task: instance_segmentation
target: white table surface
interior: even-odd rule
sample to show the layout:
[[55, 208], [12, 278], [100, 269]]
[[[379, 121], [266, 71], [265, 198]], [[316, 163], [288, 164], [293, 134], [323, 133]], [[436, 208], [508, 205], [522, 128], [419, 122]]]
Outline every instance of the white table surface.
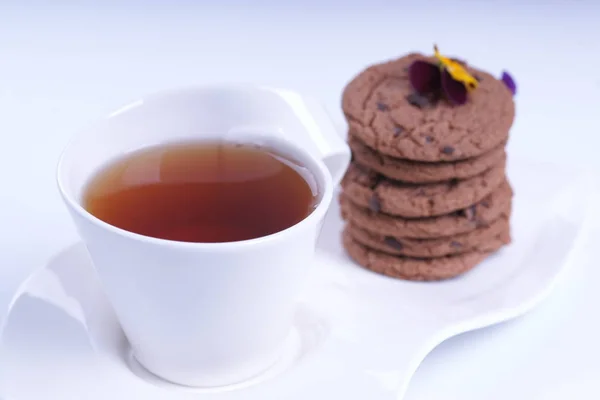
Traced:
[[[77, 238], [55, 188], [54, 169], [58, 155], [71, 135], [94, 119], [143, 94], [170, 87], [209, 82], [242, 81], [289, 87], [319, 96], [341, 124], [340, 93], [346, 82], [365, 65], [415, 50], [429, 52], [435, 41], [445, 53], [457, 55], [496, 74], [506, 67], [518, 81], [517, 116], [509, 146], [510, 155], [546, 162], [600, 169], [600, 2], [592, 0], [551, 1], [521, 0], [453, 1], [315, 0], [293, 1], [278, 0], [231, 1], [64, 1], [0, 0], [0, 285], [0, 320], [4, 317], [4, 306], [17, 285], [31, 270]], [[600, 398], [600, 289], [600, 270], [592, 254], [600, 241], [600, 218], [595, 218], [573, 256], [574, 267], [548, 300], [528, 315], [513, 322], [456, 337], [439, 346], [425, 361], [414, 378], [406, 399], [577, 399]]]

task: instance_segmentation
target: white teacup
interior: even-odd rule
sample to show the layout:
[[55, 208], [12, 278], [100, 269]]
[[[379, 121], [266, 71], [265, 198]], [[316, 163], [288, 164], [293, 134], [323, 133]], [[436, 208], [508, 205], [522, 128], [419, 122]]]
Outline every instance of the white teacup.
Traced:
[[[112, 304], [137, 360], [151, 372], [172, 382], [192, 386], [218, 386], [239, 382], [257, 375], [274, 364], [291, 329], [295, 302], [309, 272], [317, 238], [334, 191], [349, 163], [350, 152], [323, 109], [313, 100], [285, 90], [250, 86], [212, 86], [173, 91], [147, 97], [116, 111], [73, 140], [62, 154], [57, 171], [58, 186], [79, 233], [86, 245], [107, 295]], [[246, 241], [222, 243], [188, 243], [157, 239], [129, 232], [103, 222], [86, 211], [81, 204], [82, 194], [89, 179], [106, 164], [130, 152], [163, 143], [217, 138], [227, 141], [262, 144], [297, 160], [312, 172], [318, 185], [319, 203], [315, 210], [301, 222], [280, 232]]]

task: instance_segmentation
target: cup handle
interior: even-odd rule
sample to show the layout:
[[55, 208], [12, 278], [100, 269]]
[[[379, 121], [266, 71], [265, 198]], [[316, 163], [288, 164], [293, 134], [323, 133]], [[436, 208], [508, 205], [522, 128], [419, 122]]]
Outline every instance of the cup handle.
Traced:
[[351, 157], [351, 153], [347, 143], [333, 123], [331, 118], [321, 103], [314, 98], [309, 96], [305, 96], [291, 91], [277, 89], [278, 95], [293, 109], [295, 114], [300, 120], [304, 126], [307, 133], [307, 137], [301, 138], [295, 138], [303, 145], [317, 153], [328, 169], [332, 177], [333, 184], [337, 186], [343, 177], [348, 167]]

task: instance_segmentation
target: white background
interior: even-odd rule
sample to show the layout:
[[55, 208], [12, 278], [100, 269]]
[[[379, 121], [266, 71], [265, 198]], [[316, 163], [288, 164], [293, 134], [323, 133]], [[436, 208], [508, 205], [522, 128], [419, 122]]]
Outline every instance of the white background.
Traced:
[[[77, 238], [55, 189], [54, 170], [58, 155], [71, 135], [97, 118], [143, 94], [170, 87], [210, 82], [239, 81], [285, 86], [319, 96], [339, 123], [344, 122], [339, 107], [341, 89], [364, 66], [414, 50], [430, 52], [435, 41], [443, 53], [458, 56], [495, 74], [507, 68], [518, 82], [517, 118], [509, 145], [510, 155], [545, 162], [600, 169], [600, 2], [579, 0], [445, 1], [324, 0], [192, 1], [0, 1], [0, 319], [4, 318], [4, 306], [18, 283], [34, 268]], [[406, 399], [600, 399], [600, 290], [600, 268], [592, 255], [600, 240], [600, 226], [581, 242], [574, 267], [552, 296], [535, 311], [516, 321], [457, 337], [441, 345], [425, 361], [412, 382]]]

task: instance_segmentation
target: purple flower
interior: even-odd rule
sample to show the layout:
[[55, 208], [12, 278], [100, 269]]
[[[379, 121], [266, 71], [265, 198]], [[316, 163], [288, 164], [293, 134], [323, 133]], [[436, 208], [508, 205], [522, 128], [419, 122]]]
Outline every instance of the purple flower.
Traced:
[[513, 95], [513, 97], [516, 93], [516, 84], [513, 78], [507, 71], [503, 71], [501, 78], [501, 79], [506, 86], [510, 89]]
[[444, 68], [435, 65], [425, 61], [418, 60], [412, 63], [409, 69], [409, 76], [411, 84], [416, 92], [423, 94], [445, 95], [445, 97], [453, 103], [459, 105], [465, 104], [467, 100], [467, 87], [461, 82], [454, 80], [448, 71]]
[[[456, 59], [447, 57], [440, 54], [438, 48], [434, 44], [434, 55], [437, 61], [436, 64], [422, 60], [414, 61], [409, 68], [409, 77], [411, 85], [417, 94], [422, 95], [432, 95], [435, 97], [443, 96], [453, 104], [458, 105], [462, 105], [466, 103], [468, 99], [468, 93], [476, 89], [479, 83], [479, 79], [467, 70], [464, 63]], [[501, 79], [514, 95], [516, 92], [516, 85], [512, 77], [505, 71], [502, 75]]]

